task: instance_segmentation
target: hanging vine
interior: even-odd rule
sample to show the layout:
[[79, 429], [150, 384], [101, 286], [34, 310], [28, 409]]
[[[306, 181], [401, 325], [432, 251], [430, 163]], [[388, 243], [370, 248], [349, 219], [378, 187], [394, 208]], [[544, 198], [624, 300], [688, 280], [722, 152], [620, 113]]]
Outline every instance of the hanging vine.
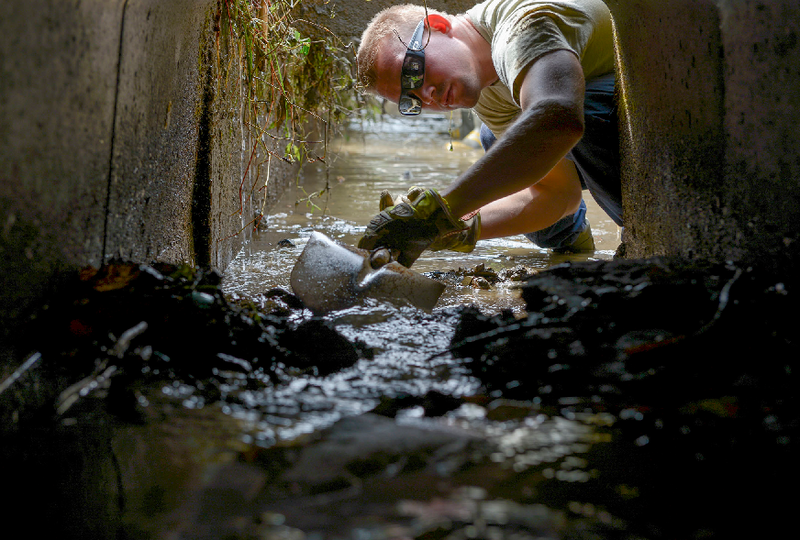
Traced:
[[[220, 69], [222, 77], [232, 73], [230, 63], [236, 59], [244, 88], [244, 97], [247, 110], [245, 121], [254, 142], [240, 186], [240, 212], [244, 210], [247, 199], [262, 191], [261, 207], [252, 223], [255, 228], [263, 215], [271, 161], [277, 159], [292, 163], [321, 161], [327, 165], [328, 139], [334, 126], [341, 125], [360, 98], [356, 89], [353, 44], [346, 43], [322, 26], [312, 21], [294, 17], [301, 0], [221, 0], [220, 30], [227, 35], [233, 52], [225, 69]], [[301, 34], [300, 27], [314, 29], [314, 36]], [[312, 205], [311, 199], [325, 193], [329, 187], [321, 192], [309, 195], [305, 200]], [[247, 186], [251, 174], [256, 179]], [[257, 163], [259, 155], [264, 157]]]

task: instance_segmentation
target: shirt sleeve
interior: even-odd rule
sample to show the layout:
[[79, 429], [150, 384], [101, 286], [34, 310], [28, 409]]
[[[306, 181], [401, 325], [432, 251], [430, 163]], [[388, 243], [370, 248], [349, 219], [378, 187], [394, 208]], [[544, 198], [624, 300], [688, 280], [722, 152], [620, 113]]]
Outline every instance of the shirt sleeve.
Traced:
[[568, 50], [577, 56], [580, 61], [593, 31], [593, 21], [584, 13], [569, 7], [549, 4], [537, 6], [528, 10], [521, 10], [503, 22], [496, 30], [493, 36], [492, 49], [493, 61], [500, 79], [511, 91], [514, 102], [519, 106], [519, 89], [525, 74], [532, 63], [546, 53], [558, 50]]

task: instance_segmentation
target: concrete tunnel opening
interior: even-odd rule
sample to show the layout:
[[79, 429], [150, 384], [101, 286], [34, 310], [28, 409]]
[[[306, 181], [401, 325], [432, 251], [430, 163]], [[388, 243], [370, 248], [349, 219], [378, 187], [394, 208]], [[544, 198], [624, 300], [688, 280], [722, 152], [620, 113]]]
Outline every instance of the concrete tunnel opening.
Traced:
[[[627, 232], [620, 258], [571, 262], [524, 277], [524, 314], [454, 306], [426, 315], [387, 308], [380, 316], [399, 321], [389, 332], [360, 334], [347, 323], [305, 314], [295, 295], [273, 287], [257, 300], [232, 301], [220, 288], [225, 270], [255, 234], [253, 224], [300, 174], [282, 133], [251, 130], [261, 120], [248, 109], [242, 83], [248, 68], [230, 31], [230, 10], [252, 4], [236, 0], [132, 0], [67, 2], [13, 0], [0, 7], [0, 216], [1, 290], [0, 412], [6, 457], [20, 495], [11, 512], [35, 517], [52, 508], [51, 528], [71, 537], [228, 537], [385, 538], [392, 530], [408, 538], [454, 537], [470, 532], [488, 537], [628, 537], [703, 536], [769, 528], [790, 521], [789, 502], [778, 488], [797, 468], [795, 291], [798, 253], [798, 68], [786, 60], [797, 56], [800, 9], [790, 0], [673, 2], [607, 0], [615, 24], [623, 125], [623, 191]], [[387, 0], [303, 0], [290, 13], [348, 42]], [[515, 279], [478, 267], [435, 275], [449, 286]], [[393, 342], [424, 343], [418, 358], [392, 352]], [[456, 13], [473, 5], [470, 1], [438, 0], [429, 4]], [[291, 32], [292, 46], [305, 47], [304, 34]], [[256, 150], [269, 169], [253, 167]]]

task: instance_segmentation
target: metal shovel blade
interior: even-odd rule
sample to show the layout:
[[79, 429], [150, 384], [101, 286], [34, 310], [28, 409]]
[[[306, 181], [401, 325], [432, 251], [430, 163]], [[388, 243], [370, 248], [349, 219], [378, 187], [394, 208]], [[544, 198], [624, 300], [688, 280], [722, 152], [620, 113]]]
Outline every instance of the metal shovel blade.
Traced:
[[294, 292], [307, 307], [316, 313], [323, 313], [353, 306], [366, 298], [373, 298], [399, 304], [407, 303], [429, 312], [435, 305], [445, 288], [443, 284], [411, 270], [393, 261], [377, 269], [371, 268], [369, 251], [343, 245], [318, 232], [313, 232], [291, 273], [291, 285]]

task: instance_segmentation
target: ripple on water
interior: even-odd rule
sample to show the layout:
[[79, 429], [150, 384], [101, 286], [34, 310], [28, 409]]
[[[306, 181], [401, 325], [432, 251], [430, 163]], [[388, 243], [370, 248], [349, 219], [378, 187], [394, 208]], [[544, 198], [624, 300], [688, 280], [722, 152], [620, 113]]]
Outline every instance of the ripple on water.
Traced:
[[[525, 309], [514, 282], [502, 282], [489, 289], [474, 288], [452, 277], [444, 279], [440, 273], [482, 265], [497, 272], [519, 266], [534, 271], [568, 260], [584, 260], [591, 257], [555, 255], [535, 246], [522, 236], [482, 241], [472, 253], [427, 252], [414, 264], [414, 270], [445, 281], [448, 286], [433, 313], [369, 301], [362, 305], [325, 315], [348, 340], [360, 340], [375, 351], [375, 357], [324, 378], [294, 374], [291, 384], [248, 397], [248, 406], [270, 410], [262, 429], [269, 429], [273, 438], [284, 439], [328, 425], [344, 415], [359, 414], [372, 408], [380, 396], [421, 395], [433, 390], [452, 395], [466, 395], [476, 391], [478, 385], [446, 351], [456, 323], [455, 308], [471, 304], [490, 314], [509, 309], [521, 315]], [[313, 231], [317, 231], [345, 244], [356, 245], [369, 219], [378, 211], [377, 202], [383, 189], [397, 195], [417, 184], [441, 189], [482, 155], [482, 151], [457, 142], [450, 151], [450, 115], [427, 115], [411, 122], [389, 118], [381, 122], [365, 123], [363, 131], [350, 133], [348, 138], [334, 142], [330, 170], [306, 165], [298, 185], [288, 189], [262, 223], [266, 226], [247, 244], [227, 269], [222, 289], [228, 294], [254, 299], [274, 286], [290, 291], [290, 272]], [[598, 249], [591, 258], [610, 259], [618, 242], [616, 226], [588, 199], [590, 217]], [[327, 180], [331, 187], [327, 196], [316, 200], [317, 209], [295, 202], [324, 188]]]

